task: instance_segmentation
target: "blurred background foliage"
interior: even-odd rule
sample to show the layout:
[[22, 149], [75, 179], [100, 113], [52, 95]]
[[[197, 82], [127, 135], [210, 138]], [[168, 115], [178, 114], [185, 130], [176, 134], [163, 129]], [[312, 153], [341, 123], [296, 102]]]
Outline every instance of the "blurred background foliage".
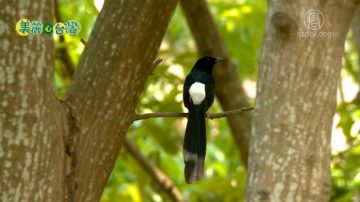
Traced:
[[[188, 201], [221, 201], [226, 202], [243, 201], [246, 182], [246, 168], [241, 160], [225, 119], [207, 120], [208, 134], [208, 149], [206, 163], [206, 176], [204, 180], [192, 185], [185, 184], [183, 177], [183, 161], [181, 149], [186, 120], [181, 118], [159, 118], [135, 122], [129, 129], [127, 136], [139, 148], [141, 153], [161, 169], [164, 173], [170, 177]], [[355, 49], [350, 32], [346, 45], [338, 97], [338, 106], [334, 121], [332, 144], [332, 159], [331, 168], [332, 182], [331, 201], [337, 202], [360, 201], [360, 98], [356, 99], [356, 94], [359, 90], [359, 72], [358, 55]], [[148, 81], [137, 108], [137, 113], [143, 113], [167, 111], [185, 111], [182, 102], [182, 86], [185, 76], [190, 70], [197, 57], [196, 46], [179, 7], [173, 17], [158, 54], [163, 61], [157, 68]], [[250, 103], [254, 103], [257, 62], [264, 30], [267, 1], [245, 0], [209, 0], [209, 5], [234, 62], [237, 66], [243, 81], [244, 88], [251, 99]], [[55, 65], [55, 79], [58, 98], [63, 97], [71, 81], [71, 75], [66, 73], [66, 63], [61, 58], [61, 49], [65, 49], [70, 56], [72, 62], [76, 67], [84, 50], [84, 45], [80, 42], [80, 38], [88, 39], [97, 16], [101, 8], [102, 0], [57, 0], [58, 9], [62, 21], [75, 20], [81, 23], [82, 28], [79, 38], [66, 36], [63, 42], [55, 35], [56, 58]], [[109, 179], [101, 200], [102, 202], [131, 201], [135, 202], [150, 201], [161, 202], [170, 200], [132, 156], [122, 149], [113, 171]], [[217, 101], [211, 109], [212, 113], [222, 111]]]

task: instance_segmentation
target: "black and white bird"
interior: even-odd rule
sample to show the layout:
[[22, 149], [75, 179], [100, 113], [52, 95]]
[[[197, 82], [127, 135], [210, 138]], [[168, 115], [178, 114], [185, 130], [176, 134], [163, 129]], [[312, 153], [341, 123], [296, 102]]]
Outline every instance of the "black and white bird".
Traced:
[[184, 173], [186, 182], [191, 183], [195, 180], [199, 180], [203, 178], [204, 172], [204, 163], [206, 151], [206, 131], [205, 116], [207, 111], [214, 101], [215, 95], [215, 83], [212, 75], [212, 71], [215, 64], [222, 60], [210, 56], [206, 56], [199, 59], [195, 64], [191, 71], [186, 78], [183, 90], [183, 98], [185, 107], [189, 110], [188, 120], [186, 128], [185, 137], [183, 147], [183, 154], [185, 165]]

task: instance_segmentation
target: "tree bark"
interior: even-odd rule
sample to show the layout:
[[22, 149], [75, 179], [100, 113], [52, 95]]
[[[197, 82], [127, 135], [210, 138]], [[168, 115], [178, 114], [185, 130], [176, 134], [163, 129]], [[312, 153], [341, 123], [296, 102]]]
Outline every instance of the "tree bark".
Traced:
[[97, 20], [84, 55], [77, 70], [67, 95], [64, 101], [58, 101], [55, 96], [53, 76], [54, 49], [51, 37], [44, 34], [33, 36], [21, 37], [13, 31], [17, 21], [25, 17], [31, 20], [38, 20], [45, 24], [53, 21], [53, 1], [34, 1], [12, 2], [0, 0], [2, 6], [0, 10], [0, 38], [1, 42], [0, 75], [0, 162], [0, 185], [1, 201], [99, 201], [101, 194], [113, 167], [128, 127], [132, 122], [139, 95], [143, 89], [145, 81], [155, 67], [154, 60], [172, 14], [177, 4], [177, 0], [166, 0], [141, 2], [137, 1], [106, 1], [104, 6]]
[[52, 22], [52, 1], [41, 0], [21, 2], [0, 0], [0, 26], [0, 136], [0, 201], [57, 201], [63, 196], [64, 174], [64, 154], [63, 133], [65, 122], [65, 114], [55, 96], [53, 76], [53, 42], [52, 38], [44, 34], [37, 36], [28, 36], [22, 37], [15, 32], [15, 26], [17, 21], [23, 18], [44, 22]]
[[[344, 47], [347, 32], [358, 1], [345, 0], [313, 1], [269, 1], [266, 30], [260, 58], [260, 68], [258, 76], [257, 95], [250, 145], [249, 172], [247, 186], [247, 201], [304, 201], [311, 202], [328, 201], [330, 189], [330, 145], [332, 122], [336, 106], [336, 93]], [[321, 29], [314, 32], [334, 32], [335, 36], [321, 37], [299, 37], [299, 32], [311, 31], [304, 25], [304, 17], [309, 8], [315, 8], [321, 11], [325, 18], [325, 22]]]
[[[359, 71], [357, 80], [360, 81], [360, 11], [360, 6], [358, 6], [357, 10], [352, 20], [351, 30], [352, 30], [353, 41], [355, 45], [356, 50], [358, 55], [358, 65]], [[357, 94], [356, 99], [357, 100], [360, 102], [360, 82], [359, 83], [359, 90]]]
[[[153, 70], [155, 57], [172, 14], [177, 4], [177, 0], [161, 0], [144, 2], [132, 1], [106, 1], [102, 10], [96, 22], [84, 55], [74, 76], [73, 82], [66, 97], [65, 102], [72, 110], [75, 120], [69, 135], [71, 161], [69, 174], [74, 179], [68, 185], [68, 198], [74, 197], [75, 201], [98, 201], [113, 167], [128, 127], [132, 122], [139, 95], [143, 89], [146, 80]], [[76, 188], [75, 194], [72, 189]]]
[[[360, 52], [360, 6], [358, 6], [358, 7], [353, 18], [351, 27], [353, 34], [353, 38], [356, 49], [359, 54]], [[360, 67], [360, 55], [358, 58], [358, 63]], [[360, 81], [360, 78], [359, 79]]]
[[[205, 0], [181, 0], [180, 3], [185, 16], [195, 41], [199, 54], [203, 56], [207, 55], [224, 58], [224, 61], [218, 64], [214, 70], [214, 74], [216, 85], [216, 94], [223, 109], [225, 111], [231, 110], [249, 105], [248, 99], [242, 87], [240, 78], [235, 66], [231, 61], [231, 57], [221, 36], [217, 28], [208, 6]], [[242, 160], [245, 165], [247, 165], [248, 153], [248, 144], [251, 128], [252, 113], [244, 113], [239, 116], [235, 116], [227, 117], [233, 135], [237, 146], [241, 153]]]

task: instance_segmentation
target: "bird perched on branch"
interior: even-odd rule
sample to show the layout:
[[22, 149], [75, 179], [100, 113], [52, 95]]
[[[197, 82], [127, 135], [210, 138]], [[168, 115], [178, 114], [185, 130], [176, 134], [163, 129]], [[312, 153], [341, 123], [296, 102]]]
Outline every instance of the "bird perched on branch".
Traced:
[[200, 58], [195, 64], [191, 71], [186, 78], [183, 90], [183, 98], [185, 107], [189, 110], [188, 120], [186, 128], [185, 137], [183, 147], [183, 154], [185, 165], [184, 173], [186, 182], [191, 183], [195, 180], [201, 180], [204, 174], [204, 163], [206, 151], [206, 134], [205, 115], [210, 106], [213, 104], [215, 96], [215, 83], [212, 74], [213, 66], [221, 60], [207, 55], [206, 57]]

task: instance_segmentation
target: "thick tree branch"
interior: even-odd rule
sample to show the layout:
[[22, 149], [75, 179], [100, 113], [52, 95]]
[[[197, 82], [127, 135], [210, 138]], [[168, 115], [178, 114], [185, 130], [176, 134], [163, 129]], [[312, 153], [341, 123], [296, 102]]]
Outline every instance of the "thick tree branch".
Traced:
[[[153, 112], [155, 113], [140, 114], [136, 114], [133, 121], [148, 119], [152, 118], [167, 117], [187, 117], [188, 115], [188, 113], [176, 112]], [[217, 113], [207, 113], [205, 118], [212, 119], [227, 117], [233, 116], [243, 112], [253, 110], [253, 107], [245, 107], [237, 109], [234, 110]]]
[[[156, 59], [153, 63], [152, 68], [153, 71], [163, 60], [160, 58]], [[85, 39], [81, 38], [80, 41], [86, 48], [87, 45], [87, 41]]]
[[185, 200], [181, 192], [175, 185], [169, 177], [164, 173], [156, 166], [144, 156], [140, 153], [138, 148], [127, 138], [125, 138], [123, 144], [126, 149], [128, 152], [141, 166], [152, 178], [157, 185], [175, 202], [184, 202]]
[[[231, 62], [230, 55], [222, 38], [209, 9], [206, 0], [181, 0], [180, 3], [193, 36], [196, 43], [197, 48], [200, 55], [210, 55], [224, 58], [223, 62], [218, 64], [218, 67], [214, 68], [214, 75], [216, 83], [216, 94], [223, 109], [224, 110], [230, 110], [238, 108], [242, 106], [249, 106], [248, 99], [244, 91], [236, 66]], [[248, 155], [248, 142], [251, 130], [251, 125], [252, 113], [247, 113], [242, 116], [232, 116], [228, 117], [229, 124], [237, 146], [240, 150], [243, 162], [246, 166]]]
[[[150, 161], [143, 155], [141, 153], [137, 147], [129, 139], [125, 137], [124, 142], [123, 144], [129, 154], [134, 158], [136, 162], [138, 162], [148, 175], [150, 175], [156, 183], [173, 201], [177, 202], [181, 202], [185, 201], [184, 198], [179, 190], [174, 184], [168, 176], [164, 173]], [[144, 114], [142, 115], [136, 115], [137, 120], [142, 119], [151, 118], [155, 117], [154, 114]], [[159, 58], [154, 61], [152, 65], [152, 69], [154, 69], [162, 62], [162, 58]], [[87, 44], [87, 43], [82, 37], [80, 41], [81, 41], [86, 48]], [[169, 112], [173, 115], [174, 113]]]
[[146, 80], [155, 67], [153, 63], [170, 19], [177, 4], [177, 0], [141, 1], [106, 1], [98, 17], [79, 65], [75, 72], [73, 80], [65, 98], [66, 102], [74, 106], [74, 111], [79, 117], [79, 124], [80, 128], [77, 133], [78, 139], [75, 146], [75, 153], [78, 158], [75, 168], [75, 179], [78, 185], [75, 195], [75, 201], [98, 201], [116, 160], [128, 127], [132, 123], [132, 119], [140, 94], [143, 90]]

